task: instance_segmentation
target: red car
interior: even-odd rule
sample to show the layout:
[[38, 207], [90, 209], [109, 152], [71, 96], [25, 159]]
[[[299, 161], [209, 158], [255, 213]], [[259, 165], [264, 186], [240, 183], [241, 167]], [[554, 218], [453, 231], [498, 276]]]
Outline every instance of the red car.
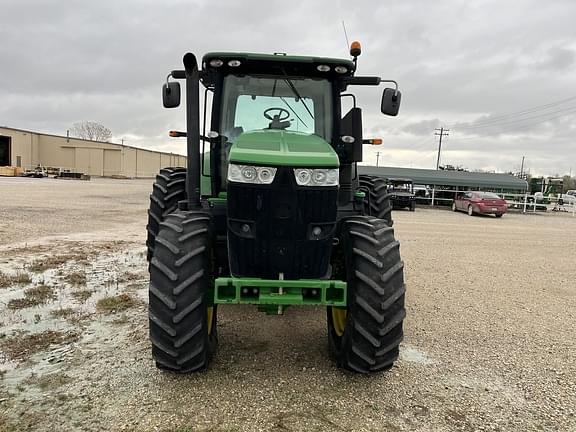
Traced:
[[489, 192], [480, 192], [472, 191], [458, 194], [452, 205], [452, 211], [466, 211], [471, 216], [474, 214], [493, 214], [498, 218], [507, 212], [507, 202], [496, 194]]

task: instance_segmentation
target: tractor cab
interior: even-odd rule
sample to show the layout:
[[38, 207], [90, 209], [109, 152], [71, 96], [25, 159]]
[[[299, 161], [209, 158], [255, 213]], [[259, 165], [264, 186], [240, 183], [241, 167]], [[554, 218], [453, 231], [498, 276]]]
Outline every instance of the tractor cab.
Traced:
[[[382, 141], [363, 139], [361, 111], [348, 88], [358, 85], [375, 86], [391, 81], [396, 87], [383, 89], [381, 110], [385, 115], [397, 116], [401, 97], [395, 82], [372, 76], [355, 77], [360, 45], [354, 42], [349, 59], [262, 54], [217, 52], [204, 55], [199, 65], [191, 52], [183, 56], [184, 70], [171, 71], [163, 88], [163, 103], [166, 108], [178, 107], [181, 98], [180, 79], [186, 82], [186, 132], [171, 132], [171, 136], [187, 137], [187, 168], [171, 167], [160, 172], [152, 194], [148, 230], [148, 255], [151, 275], [150, 296], [151, 336], [154, 356], [159, 367], [182, 372], [203, 369], [208, 362], [215, 342], [217, 304], [254, 304], [269, 313], [281, 314], [290, 305], [323, 305], [327, 307], [331, 342], [341, 367], [364, 373], [388, 368], [397, 355], [402, 320], [391, 323], [386, 331], [378, 328], [389, 319], [382, 310], [371, 315], [383, 316], [373, 323], [362, 322], [370, 317], [351, 304], [359, 300], [378, 308], [387, 301], [394, 310], [403, 313], [403, 274], [398, 249], [388, 220], [378, 219], [379, 207], [390, 206], [389, 201], [378, 201], [374, 211], [365, 207], [371, 191], [360, 188], [356, 164], [362, 160], [362, 146]], [[356, 330], [363, 325], [383, 347], [393, 341], [391, 351], [378, 353], [374, 346], [359, 360]], [[352, 98], [352, 108], [342, 114], [343, 97]], [[200, 83], [204, 88], [204, 110], [200, 109]], [[185, 317], [191, 321], [181, 329], [177, 324]]]

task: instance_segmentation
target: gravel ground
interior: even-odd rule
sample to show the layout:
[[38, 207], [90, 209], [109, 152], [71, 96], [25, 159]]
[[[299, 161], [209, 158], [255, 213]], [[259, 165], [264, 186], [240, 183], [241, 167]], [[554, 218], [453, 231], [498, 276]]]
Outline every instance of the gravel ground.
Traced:
[[[145, 211], [151, 181], [95, 180], [85, 182], [0, 178], [0, 271], [14, 280], [0, 289], [0, 431], [39, 430], [222, 431], [478, 431], [576, 431], [576, 265], [575, 218], [565, 214], [506, 215], [500, 219], [425, 209], [395, 212], [395, 226], [406, 268], [408, 314], [400, 360], [390, 372], [367, 377], [349, 374], [336, 369], [327, 354], [325, 311], [320, 308], [289, 308], [284, 316], [267, 316], [250, 307], [223, 307], [219, 309], [220, 349], [209, 372], [188, 376], [176, 376], [154, 369], [147, 339], [145, 237]], [[34, 306], [15, 310], [9, 300], [32, 298], [30, 288], [47, 285], [54, 295]], [[99, 310], [99, 299], [127, 295], [132, 302], [115, 310]], [[71, 276], [80, 272], [87, 278], [79, 287]], [[42, 271], [31, 271], [38, 262], [53, 263]], [[25, 272], [31, 279], [15, 282]]]

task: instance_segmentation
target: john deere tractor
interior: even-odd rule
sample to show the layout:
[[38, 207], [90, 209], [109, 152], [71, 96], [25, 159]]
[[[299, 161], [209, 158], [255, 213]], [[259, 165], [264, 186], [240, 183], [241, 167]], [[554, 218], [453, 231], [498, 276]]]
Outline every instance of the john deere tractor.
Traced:
[[[171, 131], [170, 135], [187, 137], [187, 167], [162, 169], [156, 178], [150, 204], [147, 242], [150, 274], [149, 326], [153, 357], [158, 368], [184, 373], [207, 369], [217, 346], [218, 305], [252, 304], [269, 313], [282, 314], [288, 306], [326, 306], [329, 348], [338, 366], [361, 374], [389, 369], [398, 356], [405, 314], [403, 265], [390, 221], [377, 218], [380, 208], [366, 205], [367, 193], [360, 187], [356, 164], [362, 160], [363, 145], [373, 143], [363, 138], [361, 111], [349, 89], [356, 86], [379, 86], [384, 80], [375, 76], [355, 76], [360, 46], [354, 42], [349, 59], [219, 52], [205, 54], [199, 68], [196, 57], [189, 52], [183, 56], [184, 69], [171, 71], [162, 89], [164, 106], [171, 109], [180, 105], [180, 80], [185, 81], [186, 132]], [[383, 90], [381, 113], [396, 117], [402, 97], [395, 82], [394, 87]], [[200, 83], [203, 87], [203, 111], [200, 107]], [[342, 115], [343, 99], [351, 108]], [[388, 209], [390, 202], [379, 203]]]

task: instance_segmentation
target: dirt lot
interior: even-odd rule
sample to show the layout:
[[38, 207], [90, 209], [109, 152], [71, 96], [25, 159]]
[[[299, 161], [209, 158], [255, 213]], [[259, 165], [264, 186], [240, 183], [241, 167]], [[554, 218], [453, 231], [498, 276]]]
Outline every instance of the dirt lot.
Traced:
[[0, 431], [38, 430], [223, 431], [377, 431], [576, 430], [576, 240], [576, 218], [564, 214], [506, 215], [501, 219], [435, 210], [395, 211], [396, 229], [406, 267], [408, 317], [400, 360], [390, 372], [368, 377], [348, 374], [336, 369], [327, 356], [325, 313], [321, 308], [291, 308], [281, 317], [265, 316], [251, 307], [221, 307], [219, 313], [220, 350], [209, 372], [179, 377], [154, 369], [147, 339], [147, 286], [144, 241], [147, 200], [151, 181], [93, 180], [89, 182], [0, 178]]

